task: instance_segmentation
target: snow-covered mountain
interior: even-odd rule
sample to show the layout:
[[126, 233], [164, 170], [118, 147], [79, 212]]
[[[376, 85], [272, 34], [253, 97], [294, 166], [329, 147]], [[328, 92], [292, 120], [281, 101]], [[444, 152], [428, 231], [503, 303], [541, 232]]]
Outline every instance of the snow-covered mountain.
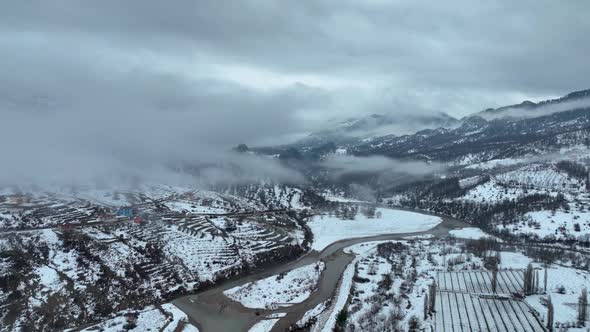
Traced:
[[528, 101], [495, 109], [489, 109], [461, 119], [457, 120], [443, 113], [431, 115], [411, 115], [376, 114], [339, 123], [333, 127], [312, 134], [308, 137], [295, 143], [284, 146], [260, 148], [255, 150], [262, 153], [283, 156], [287, 159], [320, 160], [326, 155], [341, 151], [357, 156], [372, 156], [377, 155], [400, 159], [433, 160], [463, 164], [485, 162], [489, 160], [518, 157], [529, 154], [538, 155], [574, 146], [587, 145], [590, 141], [588, 130], [590, 123], [590, 89], [569, 93], [563, 97], [536, 103]]
[[457, 125], [459, 121], [445, 113], [439, 112], [431, 114], [412, 114], [408, 113], [396, 114], [373, 114], [358, 118], [352, 118], [342, 122], [338, 123], [334, 126], [311, 134], [311, 138], [317, 137], [334, 138], [346, 137], [353, 138], [364, 138], [381, 136], [386, 135], [400, 135], [411, 134], [419, 130], [427, 128], [436, 128], [440, 127], [449, 128]]
[[389, 136], [380, 137], [349, 148], [350, 153], [361, 156], [374, 155], [382, 155], [394, 158], [431, 160], [462, 163], [473, 162], [482, 162], [494, 159], [513, 158], [529, 155], [540, 155], [578, 146], [587, 146], [590, 141], [590, 112], [586, 109], [577, 109], [526, 119], [505, 118], [488, 121], [480, 117], [473, 117], [466, 119], [460, 127], [453, 129], [444, 129], [424, 130], [412, 135], [408, 135], [399, 137]]
[[570, 93], [562, 97], [556, 99], [552, 99], [535, 103], [531, 101], [524, 101], [520, 104], [505, 106], [497, 108], [490, 108], [476, 114], [474, 115], [489, 120], [504, 118], [532, 118], [575, 109], [590, 109], [590, 89]]
[[440, 112], [432, 114], [411, 114], [407, 113], [397, 114], [374, 114], [357, 118], [352, 118], [331, 125], [327, 128], [312, 133], [302, 139], [287, 145], [271, 147], [255, 148], [254, 151], [264, 154], [278, 155], [286, 159], [299, 159], [316, 160], [321, 159], [324, 155], [333, 153], [346, 147], [359, 145], [384, 136], [393, 137], [411, 134], [426, 128], [440, 128], [451, 129], [457, 127], [461, 122], [445, 113]]

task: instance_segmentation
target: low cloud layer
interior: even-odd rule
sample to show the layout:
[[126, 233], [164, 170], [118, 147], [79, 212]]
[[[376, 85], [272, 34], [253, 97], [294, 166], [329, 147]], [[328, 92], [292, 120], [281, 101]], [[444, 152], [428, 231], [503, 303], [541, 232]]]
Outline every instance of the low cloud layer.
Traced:
[[581, 98], [573, 101], [554, 103], [548, 103], [531, 109], [511, 107], [504, 109], [500, 112], [495, 113], [491, 112], [480, 113], [485, 119], [490, 120], [507, 116], [518, 118], [530, 118], [549, 115], [551, 114], [574, 110], [590, 108], [590, 98]]
[[415, 176], [420, 176], [432, 174], [438, 172], [444, 171], [444, 166], [434, 163], [428, 163], [417, 161], [402, 161], [382, 156], [359, 157], [346, 155], [332, 155], [323, 162], [322, 166], [333, 170], [335, 175], [339, 176], [347, 174], [363, 172], [374, 173], [386, 173], [405, 174]]
[[[20, 1], [3, 4], [0, 14], [0, 149], [4, 156], [0, 165], [0, 182], [45, 181], [80, 181], [129, 173], [158, 178], [172, 164], [185, 162], [203, 164], [229, 159], [218, 155], [239, 143], [268, 145], [284, 143], [288, 140], [323, 128], [328, 121], [375, 113], [424, 114], [443, 111], [458, 117], [489, 107], [496, 107], [529, 99], [538, 100], [584, 88], [590, 72], [586, 57], [590, 50], [586, 34], [590, 27], [586, 14], [590, 6], [587, 1], [571, 1], [566, 5], [550, 1], [496, 1], [477, 4], [466, 0], [436, 3], [421, 1], [299, 1], [281, 2], [262, 0], [232, 2], [208, 1], [107, 1], [94, 2], [65, 0], [61, 1]], [[276, 164], [277, 174], [286, 171]]]

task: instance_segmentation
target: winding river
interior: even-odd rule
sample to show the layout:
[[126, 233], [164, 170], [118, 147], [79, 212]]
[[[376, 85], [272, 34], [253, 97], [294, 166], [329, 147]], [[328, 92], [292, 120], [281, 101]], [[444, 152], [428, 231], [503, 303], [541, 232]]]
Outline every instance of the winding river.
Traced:
[[[190, 322], [198, 327], [201, 332], [247, 331], [254, 324], [272, 313], [288, 313], [285, 317], [281, 318], [273, 328], [273, 331], [285, 331], [288, 327], [296, 322], [309, 310], [313, 308], [318, 304], [329, 299], [334, 295], [343, 272], [350, 262], [354, 259], [353, 255], [345, 253], [343, 249], [349, 246], [365, 242], [388, 240], [398, 240], [408, 236], [423, 235], [431, 235], [438, 238], [447, 236], [450, 230], [473, 226], [454, 219], [440, 216], [443, 221], [432, 229], [423, 232], [388, 234], [377, 236], [349, 239], [336, 242], [327, 247], [320, 252], [312, 251], [295, 261], [271, 267], [263, 271], [219, 284], [215, 287], [193, 295], [189, 295], [178, 299], [172, 302], [189, 316]], [[223, 294], [225, 290], [287, 271], [299, 267], [314, 263], [322, 259], [325, 263], [325, 269], [322, 273], [316, 290], [304, 302], [285, 308], [274, 310], [251, 309], [245, 307], [238, 302], [232, 301]]]

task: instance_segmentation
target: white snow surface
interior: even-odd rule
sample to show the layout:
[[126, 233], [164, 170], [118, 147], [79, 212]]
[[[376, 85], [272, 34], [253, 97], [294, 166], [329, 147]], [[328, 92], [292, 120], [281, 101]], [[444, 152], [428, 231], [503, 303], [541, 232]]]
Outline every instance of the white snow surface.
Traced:
[[449, 231], [449, 234], [455, 237], [463, 239], [471, 239], [492, 238], [496, 238], [484, 232], [480, 229], [475, 227], [466, 227], [461, 229], [453, 230]]
[[[590, 275], [588, 272], [559, 266], [552, 266], [548, 269], [547, 288], [547, 292], [551, 297], [552, 302], [554, 306], [554, 321], [557, 323], [572, 323], [576, 321], [577, 315], [577, 302], [583, 288], [589, 289], [590, 285]], [[527, 303], [540, 313], [545, 316], [548, 310], [541, 302], [541, 298], [548, 296], [544, 295], [534, 295], [526, 297]], [[544, 287], [544, 272], [541, 268], [539, 272], [539, 286]], [[558, 288], [562, 286], [565, 288], [565, 294], [561, 294], [557, 292]], [[584, 328], [579, 331], [585, 331]]]
[[40, 283], [46, 288], [50, 290], [55, 291], [59, 290], [63, 285], [57, 272], [53, 269], [47, 266], [43, 266], [36, 268], [36, 273], [40, 278]]
[[289, 271], [284, 274], [272, 276], [264, 279], [253, 282], [224, 291], [224, 295], [235, 301], [239, 302], [246, 307], [251, 308], [268, 308], [288, 306], [305, 301], [308, 298], [315, 288], [322, 272], [325, 267], [325, 263], [321, 262], [308, 265], [295, 269]]
[[286, 313], [277, 313], [266, 316], [265, 319], [258, 322], [252, 326], [249, 330], [249, 332], [270, 332], [275, 324], [283, 317], [286, 316]]
[[281, 319], [279, 318], [276, 318], [272, 319], [268, 319], [262, 320], [258, 322], [249, 329], [249, 332], [270, 332], [275, 324]]
[[376, 212], [381, 213], [381, 218], [375, 218], [371, 219], [359, 213], [354, 220], [342, 220], [336, 217], [331, 217], [324, 215], [314, 217], [308, 224], [311, 229], [314, 236], [314, 241], [312, 245], [312, 249], [321, 251], [332, 243], [342, 240], [351, 238], [376, 236], [380, 235], [400, 233], [409, 233], [426, 231], [438, 225], [442, 220], [438, 217], [411, 212], [385, 208], [378, 208]]
[[151, 331], [172, 332], [177, 331], [181, 322], [186, 325], [179, 331], [188, 332], [199, 332], [196, 327], [188, 323], [188, 318], [186, 314], [172, 304], [163, 304], [161, 310], [153, 306], [147, 307], [137, 312], [137, 318], [135, 322], [135, 327], [131, 329], [124, 329], [124, 326], [128, 324], [128, 320], [125, 315], [132, 311], [121, 312], [115, 317], [101, 323], [82, 330], [83, 332], [98, 331], [110, 332], [129, 331], [136, 332]]

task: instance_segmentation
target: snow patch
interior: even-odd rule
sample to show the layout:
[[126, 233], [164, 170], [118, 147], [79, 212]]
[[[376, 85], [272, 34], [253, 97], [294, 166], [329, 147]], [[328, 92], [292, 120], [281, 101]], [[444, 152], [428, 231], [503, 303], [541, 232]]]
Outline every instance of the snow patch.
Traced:
[[325, 263], [321, 262], [308, 265], [277, 275], [253, 282], [224, 291], [224, 295], [233, 300], [239, 302], [246, 307], [251, 308], [275, 308], [288, 306], [305, 301], [311, 294], [315, 288], [322, 272], [325, 267]]

